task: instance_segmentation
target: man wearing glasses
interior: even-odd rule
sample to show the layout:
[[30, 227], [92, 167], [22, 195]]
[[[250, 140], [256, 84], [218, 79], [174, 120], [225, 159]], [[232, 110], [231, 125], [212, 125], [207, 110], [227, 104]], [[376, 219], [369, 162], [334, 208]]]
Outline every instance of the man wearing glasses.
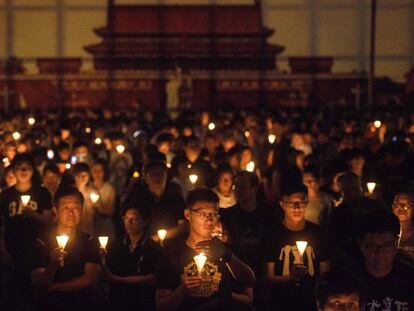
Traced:
[[[316, 310], [316, 306], [313, 295], [313, 291], [317, 278], [329, 270], [330, 266], [327, 245], [319, 226], [305, 220], [305, 215], [307, 204], [307, 188], [302, 185], [286, 190], [282, 197], [280, 204], [284, 214], [283, 221], [270, 232], [266, 237], [264, 252], [266, 270], [265, 273], [265, 278], [269, 286], [271, 305], [277, 305], [279, 310], [286, 310], [290, 311], [301, 310]], [[299, 251], [296, 241], [303, 241], [307, 242], [302, 255]]]
[[[184, 215], [189, 224], [189, 233], [186, 239], [177, 239], [168, 241], [165, 245], [164, 253], [161, 260], [161, 265], [158, 275], [156, 295], [157, 310], [231, 310], [231, 277], [237, 279], [243, 286], [251, 287], [255, 281], [255, 277], [251, 269], [241, 261], [230, 251], [226, 245], [217, 238], [210, 238], [219, 222], [218, 197], [212, 190], [199, 188], [190, 192], [188, 196]], [[194, 257], [202, 253], [208, 258], [202, 267], [197, 266]]]
[[397, 311], [410, 310], [414, 309], [414, 270], [403, 264], [395, 260], [400, 230], [399, 222], [397, 217], [387, 210], [375, 210], [362, 218], [360, 225], [359, 242], [361, 250], [363, 254], [363, 262], [351, 268], [351, 272], [358, 281], [361, 289], [360, 295], [361, 303], [361, 310], [386, 310]]

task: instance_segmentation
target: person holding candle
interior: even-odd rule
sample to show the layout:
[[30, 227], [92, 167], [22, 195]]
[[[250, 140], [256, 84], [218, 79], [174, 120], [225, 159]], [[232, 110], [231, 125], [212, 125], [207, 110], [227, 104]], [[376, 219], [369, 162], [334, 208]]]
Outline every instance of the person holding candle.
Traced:
[[44, 167], [43, 172], [42, 178], [43, 184], [49, 192], [52, 197], [60, 186], [61, 179], [61, 175], [62, 175], [57, 165], [50, 163], [52, 164], [48, 164]]
[[[330, 267], [328, 247], [327, 243], [319, 226], [305, 220], [305, 214], [307, 206], [307, 188], [301, 184], [296, 187], [286, 190], [282, 196], [281, 207], [284, 212], [284, 216], [282, 222], [276, 226], [266, 235], [266, 239], [264, 243], [265, 277], [270, 291], [271, 305], [277, 305], [279, 310], [287, 310], [291, 311], [302, 310], [316, 310], [316, 305], [312, 294], [317, 278], [322, 274], [328, 271]], [[302, 254], [299, 253], [297, 241], [302, 241], [307, 242]]]
[[[224, 243], [217, 238], [210, 238], [218, 222], [219, 217], [218, 208], [218, 197], [212, 190], [197, 188], [189, 193], [184, 214], [189, 223], [189, 234], [185, 240], [181, 239], [171, 240], [170, 243], [166, 243], [158, 275], [156, 295], [157, 310], [214, 310], [230, 310], [232, 301], [230, 283], [232, 273], [242, 286], [250, 287], [256, 282], [252, 270], [233, 254]], [[204, 255], [206, 260], [203, 266], [198, 269], [194, 259]]]
[[156, 272], [158, 268], [161, 251], [160, 245], [148, 237], [148, 228], [150, 224], [151, 216], [151, 210], [145, 207], [139, 208], [133, 205], [125, 208], [122, 219], [125, 235], [123, 239], [111, 240], [108, 246], [102, 270], [104, 276], [109, 282], [109, 286], [108, 311], [123, 310], [121, 311], [134, 310], [154, 310]]
[[[32, 178], [34, 171], [35, 165], [32, 157], [26, 153], [15, 155], [11, 164], [16, 178], [16, 184], [2, 192], [0, 196], [0, 211], [1, 215], [0, 228], [0, 256], [7, 259], [12, 263], [13, 269], [9, 271], [12, 275], [8, 295], [10, 302], [19, 304], [27, 302], [30, 285], [30, 273], [28, 265], [28, 250], [33, 238], [42, 232], [52, 219], [51, 206], [51, 198], [49, 192], [44, 188], [32, 183]], [[22, 201], [22, 196], [26, 196], [27, 203]], [[12, 310], [15, 306], [8, 306]]]
[[[89, 310], [92, 306], [92, 288], [97, 282], [100, 268], [99, 245], [97, 239], [79, 230], [79, 225], [83, 208], [84, 198], [81, 192], [73, 186], [66, 186], [60, 188], [56, 193], [53, 200], [53, 208], [56, 218], [56, 226], [36, 240], [31, 250], [31, 276], [36, 295], [36, 308], [43, 311], [54, 310]], [[66, 235], [69, 239], [64, 249], [58, 246], [56, 236]]]

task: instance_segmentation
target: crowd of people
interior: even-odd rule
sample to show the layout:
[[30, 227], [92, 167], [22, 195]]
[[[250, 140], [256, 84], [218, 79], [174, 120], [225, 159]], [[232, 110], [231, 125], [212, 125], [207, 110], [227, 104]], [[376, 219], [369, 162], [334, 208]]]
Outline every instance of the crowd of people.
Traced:
[[237, 111], [185, 111], [171, 115], [159, 112], [73, 110], [60, 115], [53, 112], [21, 112], [1, 119], [0, 215], [0, 310], [298, 310], [414, 310], [414, 114], [391, 109], [372, 115], [347, 111], [300, 109], [259, 112]]

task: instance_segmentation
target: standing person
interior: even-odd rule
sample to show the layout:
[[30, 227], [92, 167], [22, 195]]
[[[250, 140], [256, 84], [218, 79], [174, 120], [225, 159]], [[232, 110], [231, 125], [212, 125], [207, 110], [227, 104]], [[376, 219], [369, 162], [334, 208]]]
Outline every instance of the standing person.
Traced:
[[410, 310], [414, 309], [414, 270], [411, 268], [395, 260], [397, 252], [398, 236], [400, 232], [400, 225], [397, 217], [387, 210], [374, 210], [362, 217], [359, 228], [359, 243], [363, 256], [362, 260], [346, 271], [355, 277], [361, 290], [360, 294], [361, 302], [361, 310], [389, 310], [393, 311]]
[[[198, 188], [189, 193], [184, 214], [189, 223], [189, 233], [186, 239], [171, 240], [170, 243], [166, 243], [165, 251], [162, 258], [157, 283], [156, 298], [157, 310], [231, 310], [232, 299], [231, 295], [230, 274], [232, 273], [242, 286], [250, 287], [254, 284], [255, 278], [252, 270], [233, 254], [224, 243], [217, 238], [210, 239], [219, 219], [218, 206], [218, 196], [211, 190]], [[194, 257], [202, 252], [206, 257], [206, 262], [199, 273]]]
[[[86, 233], [79, 230], [78, 226], [80, 222], [84, 200], [83, 195], [73, 186], [59, 188], [54, 197], [53, 207], [56, 217], [56, 226], [35, 241], [31, 256], [31, 271], [32, 283], [37, 295], [36, 303], [37, 309], [42, 311], [55, 310], [69, 311], [78, 310], [90, 310], [92, 306], [92, 287], [97, 283], [100, 267], [99, 246], [97, 240]], [[65, 234], [69, 239], [64, 250], [58, 246], [56, 236]]]
[[130, 206], [125, 209], [122, 220], [125, 232], [124, 238], [110, 242], [103, 266], [103, 273], [106, 279], [110, 282], [108, 307], [108, 311], [147, 310], [154, 310], [156, 273], [161, 253], [161, 247], [154, 241], [148, 237], [147, 230], [150, 223], [151, 211], [147, 208], [138, 208], [134, 206]]
[[[12, 266], [10, 273], [11, 279], [8, 288], [9, 303], [8, 307], [11, 311], [19, 305], [27, 303], [30, 298], [30, 273], [28, 263], [29, 256], [28, 252], [32, 239], [42, 232], [43, 229], [50, 223], [52, 218], [51, 207], [51, 197], [48, 191], [44, 188], [38, 185], [32, 184], [32, 178], [35, 165], [32, 157], [28, 153], [23, 153], [15, 156], [11, 164], [16, 178], [16, 184], [12, 187], [6, 189], [1, 193], [0, 198], [1, 223], [0, 230], [0, 255], [2, 259], [9, 262]], [[28, 196], [29, 200], [24, 205], [22, 196]]]
[[396, 257], [401, 260], [408, 265], [414, 267], [414, 227], [413, 222], [414, 216], [413, 212], [414, 204], [414, 199], [413, 195], [410, 191], [404, 190], [400, 190], [395, 195], [392, 207], [393, 213], [398, 217], [400, 224], [400, 229], [401, 231], [399, 239], [399, 253]]
[[[279, 310], [297, 311], [308, 310], [316, 310], [316, 305], [314, 301], [313, 290], [318, 277], [328, 271], [330, 267], [329, 257], [327, 244], [320, 228], [316, 225], [310, 222], [306, 221], [305, 216], [307, 205], [307, 189], [302, 185], [285, 192], [280, 203], [284, 213], [283, 221], [270, 232], [264, 244], [266, 279], [270, 289], [271, 305], [277, 305]], [[306, 241], [307, 243], [303, 256], [299, 253], [296, 241]]]
[[233, 206], [237, 203], [235, 193], [233, 189], [234, 179], [233, 171], [230, 166], [226, 165], [227, 166], [222, 166], [218, 168], [217, 175], [217, 182], [216, 187], [212, 190], [219, 196], [219, 207], [225, 209]]
[[43, 172], [42, 178], [43, 184], [49, 192], [52, 197], [60, 186], [61, 179], [61, 175], [62, 175], [57, 165], [53, 164], [49, 164], [44, 167]]
[[115, 190], [113, 186], [107, 182], [108, 176], [108, 170], [106, 162], [102, 159], [97, 159], [93, 164], [91, 168], [92, 186], [97, 192], [99, 199], [96, 204], [94, 224], [95, 226], [95, 230], [98, 235], [106, 235], [113, 239], [115, 236], [115, 228], [112, 217], [115, 211], [116, 195]]

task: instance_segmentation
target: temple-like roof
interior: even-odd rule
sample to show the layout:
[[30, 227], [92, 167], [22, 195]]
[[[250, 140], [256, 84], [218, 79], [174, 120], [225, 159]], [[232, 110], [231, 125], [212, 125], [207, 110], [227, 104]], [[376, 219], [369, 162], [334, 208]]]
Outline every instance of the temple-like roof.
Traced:
[[108, 15], [108, 19], [106, 27], [96, 29], [97, 34], [105, 36], [106, 34], [117, 35], [179, 34], [198, 35], [214, 34], [219, 35], [232, 35], [239, 34], [248, 35], [271, 34], [273, 31], [263, 26], [262, 22], [260, 6], [256, 5], [118, 5], [111, 7]]

